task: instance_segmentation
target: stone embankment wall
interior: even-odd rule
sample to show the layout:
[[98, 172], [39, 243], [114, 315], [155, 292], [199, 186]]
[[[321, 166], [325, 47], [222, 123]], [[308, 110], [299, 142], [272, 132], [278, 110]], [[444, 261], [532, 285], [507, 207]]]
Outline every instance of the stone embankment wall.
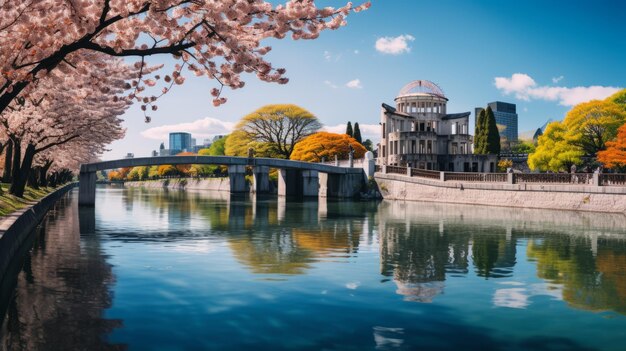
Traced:
[[129, 181], [124, 183], [125, 186], [132, 187], [139, 187], [157, 189], [167, 188], [174, 189], [205, 190], [223, 191], [230, 192], [230, 183], [229, 178], [225, 177], [226, 178], [207, 178], [195, 179], [191, 178], [171, 179], [140, 181]]
[[401, 175], [376, 173], [375, 178], [384, 199], [451, 203], [524, 208], [553, 209], [618, 213], [626, 213], [626, 188], [605, 186], [601, 187], [568, 185], [545, 185], [476, 183], [464, 182], [445, 182]]
[[29, 207], [18, 210], [0, 219], [0, 281], [4, 281], [7, 269], [18, 251], [28, 236], [60, 198], [73, 188], [79, 183], [72, 183], [56, 190]]

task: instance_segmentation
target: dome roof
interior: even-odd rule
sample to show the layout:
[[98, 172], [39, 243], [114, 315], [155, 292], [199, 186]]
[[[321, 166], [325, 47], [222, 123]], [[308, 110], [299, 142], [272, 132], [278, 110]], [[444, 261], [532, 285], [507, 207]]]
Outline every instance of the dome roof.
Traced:
[[441, 88], [436, 84], [430, 81], [426, 80], [416, 80], [409, 83], [402, 88], [399, 93], [398, 97], [402, 96], [411, 95], [424, 95], [422, 94], [432, 95], [443, 98], [447, 99]]

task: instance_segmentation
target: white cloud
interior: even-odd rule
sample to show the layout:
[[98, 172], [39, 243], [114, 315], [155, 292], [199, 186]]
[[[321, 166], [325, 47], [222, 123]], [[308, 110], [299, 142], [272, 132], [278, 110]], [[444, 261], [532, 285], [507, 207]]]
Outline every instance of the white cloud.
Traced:
[[585, 87], [581, 86], [577, 87], [539, 86], [531, 77], [526, 74], [520, 73], [515, 73], [510, 78], [506, 77], [496, 77], [494, 80], [495, 87], [500, 90], [506, 95], [514, 94], [516, 98], [527, 101], [533, 99], [537, 100], [558, 101], [560, 105], [567, 106], [572, 106], [584, 102], [596, 99], [603, 99], [622, 89], [618, 87], [592, 86]]
[[363, 87], [361, 83], [360, 79], [355, 79], [346, 83], [346, 87], [353, 89], [362, 89]]
[[564, 79], [564, 76], [562, 75], [558, 77], [553, 77], [552, 80], [552, 82], [556, 84], [557, 83]]
[[327, 61], [331, 61], [332, 59], [332, 54], [328, 51], [324, 51], [324, 59]]
[[330, 87], [334, 89], [336, 89], [339, 87], [330, 81], [329, 80], [325, 80], [324, 83], [325, 84]]
[[412, 36], [407, 34], [394, 37], [382, 37], [378, 39], [375, 44], [376, 50], [384, 54], [398, 55], [404, 53], [408, 53], [411, 49], [408, 44], [410, 41], [414, 41], [416, 39]]
[[[377, 142], [381, 134], [381, 126], [378, 124], [363, 124], [359, 123], [359, 128], [361, 132], [362, 138], [363, 140], [370, 139], [375, 143]], [[328, 132], [342, 134], [346, 132], [346, 123], [342, 124], [339, 124], [331, 126], [325, 126], [321, 129]]]
[[359, 54], [359, 50], [354, 50], [354, 54]]
[[235, 123], [223, 121], [218, 119], [208, 117], [197, 121], [168, 125], [166, 125], [150, 128], [140, 133], [145, 138], [159, 140], [167, 140], [170, 132], [186, 132], [191, 133], [193, 138], [207, 138], [221, 134], [227, 134], [233, 130]]

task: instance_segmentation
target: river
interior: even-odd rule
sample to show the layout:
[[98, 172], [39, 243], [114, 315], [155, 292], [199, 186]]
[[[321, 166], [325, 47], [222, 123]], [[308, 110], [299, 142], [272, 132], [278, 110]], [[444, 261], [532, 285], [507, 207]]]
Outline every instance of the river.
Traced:
[[77, 189], [61, 200], [32, 234], [20, 260], [16, 260], [14, 277], [3, 283], [0, 305], [3, 318], [1, 334], [3, 350], [410, 350], [418, 349], [499, 350], [623, 350], [626, 344], [626, 217], [621, 215], [405, 202], [293, 201], [280, 198], [241, 198], [222, 193], [154, 190], [105, 186], [97, 188], [95, 209], [77, 208]]

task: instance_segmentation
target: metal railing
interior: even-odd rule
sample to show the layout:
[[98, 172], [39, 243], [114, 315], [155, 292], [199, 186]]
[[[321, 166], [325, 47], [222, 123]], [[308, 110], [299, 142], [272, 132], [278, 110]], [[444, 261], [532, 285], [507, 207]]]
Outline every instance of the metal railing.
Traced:
[[398, 174], [402, 174], [406, 175], [407, 173], [407, 169], [406, 167], [394, 166], [386, 166], [386, 173]]
[[376, 172], [383, 172], [386, 168], [386, 173], [397, 174], [415, 177], [446, 181], [471, 182], [523, 184], [552, 184], [575, 185], [616, 186], [626, 186], [626, 174], [604, 173], [600, 174], [586, 173], [484, 173], [462, 172], [448, 172], [410, 168], [410, 174], [407, 167], [397, 166], [384, 166], [376, 165]]
[[577, 173], [573, 174], [563, 173], [514, 173], [514, 183], [531, 183], [554, 184], [593, 184], [593, 173]]
[[444, 172], [444, 181], [454, 181], [477, 182], [489, 182], [494, 183], [507, 182], [507, 173], [479, 173], [457, 172]]
[[435, 179], [439, 180], [440, 178], [440, 172], [438, 171], [426, 170], [414, 168], [411, 168], [411, 176], [415, 176], [424, 178]]
[[619, 174], [601, 173], [603, 174], [599, 174], [599, 179], [600, 185], [605, 186], [626, 186], [626, 174]]

